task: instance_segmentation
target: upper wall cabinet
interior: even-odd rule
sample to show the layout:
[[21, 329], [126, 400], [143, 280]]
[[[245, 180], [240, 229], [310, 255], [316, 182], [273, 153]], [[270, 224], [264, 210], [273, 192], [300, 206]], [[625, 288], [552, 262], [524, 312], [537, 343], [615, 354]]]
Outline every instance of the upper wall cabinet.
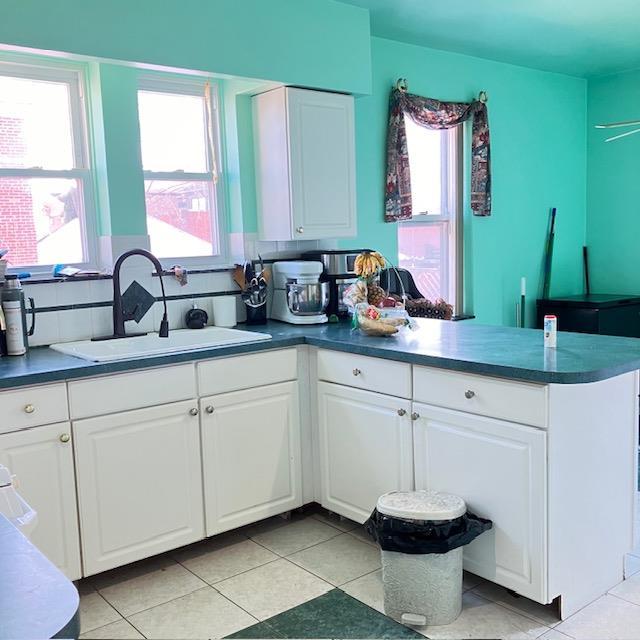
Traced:
[[253, 104], [259, 237], [264, 240], [309, 240], [356, 235], [354, 121], [353, 96], [286, 87], [282, 87], [253, 97]]

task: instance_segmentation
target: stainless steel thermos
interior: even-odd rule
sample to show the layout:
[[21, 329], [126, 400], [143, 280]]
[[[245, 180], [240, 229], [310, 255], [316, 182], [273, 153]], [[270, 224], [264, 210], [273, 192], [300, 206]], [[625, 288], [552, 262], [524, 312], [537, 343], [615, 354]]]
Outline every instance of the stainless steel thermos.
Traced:
[[[33, 335], [35, 327], [35, 314], [33, 314], [31, 328], [27, 330], [25, 295], [20, 281], [17, 275], [7, 274], [0, 292], [0, 302], [4, 319], [6, 355], [24, 355], [28, 348], [28, 336]], [[29, 298], [31, 308], [33, 311], [34, 303], [33, 298]]]

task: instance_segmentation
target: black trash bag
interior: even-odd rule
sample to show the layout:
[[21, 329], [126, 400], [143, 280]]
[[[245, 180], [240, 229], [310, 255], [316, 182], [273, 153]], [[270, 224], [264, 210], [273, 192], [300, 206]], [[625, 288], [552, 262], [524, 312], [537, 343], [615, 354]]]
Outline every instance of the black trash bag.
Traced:
[[364, 525], [367, 532], [380, 546], [384, 551], [394, 551], [409, 554], [427, 554], [431, 553], [442, 554], [467, 544], [484, 532], [492, 528], [492, 521], [475, 515], [469, 512], [455, 519], [443, 521], [426, 521], [408, 520], [380, 513], [375, 508], [371, 515]]

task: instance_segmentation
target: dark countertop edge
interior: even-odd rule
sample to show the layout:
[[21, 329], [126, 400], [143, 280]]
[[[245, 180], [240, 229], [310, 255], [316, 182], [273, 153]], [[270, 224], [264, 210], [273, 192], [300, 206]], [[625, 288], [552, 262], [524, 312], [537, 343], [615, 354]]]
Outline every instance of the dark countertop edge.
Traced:
[[597, 382], [640, 369], [640, 359], [591, 371], [558, 372], [529, 369], [469, 360], [455, 359], [391, 350], [381, 347], [341, 342], [331, 338], [318, 336], [293, 335], [285, 337], [276, 336], [268, 340], [228, 346], [106, 362], [85, 362], [77, 358], [59, 353], [60, 357], [73, 360], [73, 365], [64, 364], [61, 368], [32, 373], [27, 371], [6, 377], [0, 377], [0, 389], [4, 390], [34, 385], [115, 374], [202, 360], [303, 345], [313, 346], [338, 351], [452, 371], [503, 378], [523, 382], [543, 384], [581, 384]]
[[339, 351], [403, 362], [419, 366], [424, 366], [465, 373], [489, 376], [532, 383], [547, 384], [580, 384], [597, 382], [640, 369], [640, 360], [620, 365], [610, 366], [605, 369], [589, 371], [563, 372], [542, 371], [459, 359], [452, 359], [422, 354], [414, 354], [406, 352], [394, 352], [374, 347], [337, 342], [327, 338], [317, 337], [305, 337], [305, 343], [309, 345]]
[[0, 389], [8, 389], [31, 385], [122, 373], [151, 368], [232, 355], [237, 355], [266, 350], [272, 350], [304, 344], [305, 340], [304, 336], [292, 336], [285, 338], [274, 338], [267, 340], [223, 347], [187, 351], [140, 358], [135, 358], [104, 362], [85, 362], [80, 359], [60, 353], [60, 356], [77, 360], [82, 364], [68, 368], [31, 373], [27, 372], [10, 377], [0, 378]]

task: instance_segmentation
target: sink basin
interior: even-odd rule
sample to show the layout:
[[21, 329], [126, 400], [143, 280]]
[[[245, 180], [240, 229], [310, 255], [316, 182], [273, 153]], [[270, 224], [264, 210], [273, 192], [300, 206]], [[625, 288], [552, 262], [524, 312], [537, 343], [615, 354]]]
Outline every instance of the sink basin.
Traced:
[[263, 341], [273, 338], [270, 334], [217, 327], [207, 327], [199, 330], [191, 330], [187, 329], [170, 331], [168, 338], [160, 338], [157, 333], [150, 333], [144, 336], [125, 338], [94, 342], [89, 340], [74, 342], [52, 344], [50, 348], [65, 354], [96, 362], [104, 362], [203, 349], [208, 349], [232, 345]]

